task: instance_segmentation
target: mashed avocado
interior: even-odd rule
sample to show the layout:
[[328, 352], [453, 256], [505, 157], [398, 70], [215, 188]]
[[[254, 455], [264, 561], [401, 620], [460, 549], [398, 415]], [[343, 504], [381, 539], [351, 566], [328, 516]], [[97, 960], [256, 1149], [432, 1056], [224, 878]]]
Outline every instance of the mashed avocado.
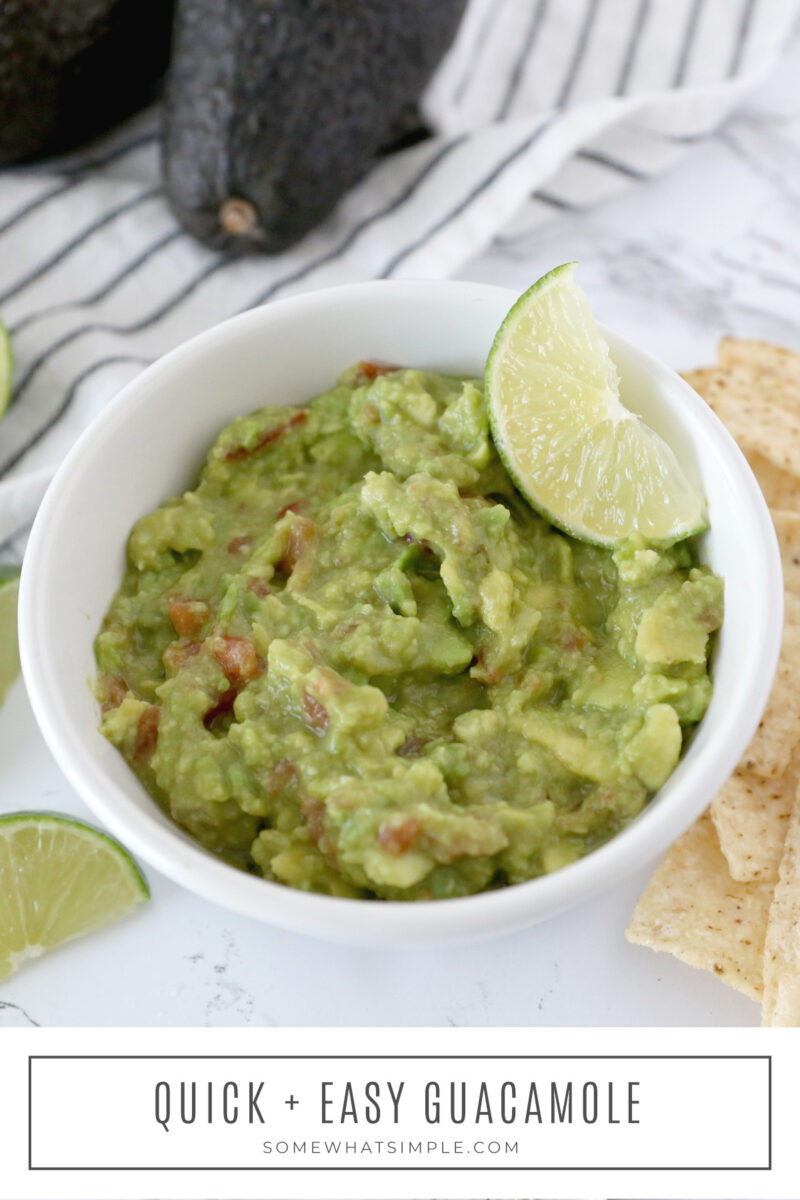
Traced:
[[708, 642], [721, 621], [723, 583], [698, 562], [690, 542], [664, 550], [631, 543], [614, 553], [569, 539], [537, 516], [516, 493], [491, 444], [479, 382], [414, 370], [389, 370], [361, 363], [305, 408], [269, 407], [232, 423], [218, 438], [194, 488], [138, 521], [129, 539], [127, 572], [96, 641], [104, 730], [160, 805], [210, 851], [250, 871], [294, 887], [333, 895], [410, 899], [453, 897], [526, 880], [569, 863], [606, 841], [638, 814], [674, 769], [686, 739], [709, 703]]

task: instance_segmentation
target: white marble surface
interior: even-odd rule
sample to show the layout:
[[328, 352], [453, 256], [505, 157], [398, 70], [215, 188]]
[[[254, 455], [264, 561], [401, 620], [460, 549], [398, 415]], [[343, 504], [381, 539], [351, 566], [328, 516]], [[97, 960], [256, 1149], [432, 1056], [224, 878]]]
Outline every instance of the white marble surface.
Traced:
[[[627, 945], [622, 935], [647, 869], [595, 902], [520, 935], [468, 947], [399, 952], [336, 948], [271, 929], [203, 902], [149, 871], [153, 900], [129, 921], [32, 964], [0, 988], [0, 1025], [394, 1025], [756, 1025], [758, 1008], [711, 977], [667, 957]], [[503, 283], [520, 290], [555, 263], [573, 258], [581, 262], [580, 277], [600, 318], [679, 369], [711, 361], [717, 338], [724, 333], [767, 338], [800, 348], [800, 40], [780, 68], [742, 112], [712, 139], [689, 147], [682, 165], [663, 180], [633, 185], [624, 195], [591, 212], [559, 211], [549, 225], [526, 234], [524, 213], [506, 237], [461, 272], [467, 277]], [[50, 760], [19, 682], [0, 715], [1, 810], [44, 808], [89, 815]]]

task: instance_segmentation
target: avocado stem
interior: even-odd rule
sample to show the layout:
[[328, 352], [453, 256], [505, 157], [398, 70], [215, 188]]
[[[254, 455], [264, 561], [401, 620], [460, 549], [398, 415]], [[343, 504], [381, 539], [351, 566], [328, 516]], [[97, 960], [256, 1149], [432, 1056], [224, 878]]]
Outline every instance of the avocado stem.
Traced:
[[219, 211], [219, 219], [221, 227], [228, 233], [232, 235], [243, 236], [252, 235], [258, 228], [258, 218], [255, 208], [249, 201], [235, 197], [229, 197], [221, 205]]

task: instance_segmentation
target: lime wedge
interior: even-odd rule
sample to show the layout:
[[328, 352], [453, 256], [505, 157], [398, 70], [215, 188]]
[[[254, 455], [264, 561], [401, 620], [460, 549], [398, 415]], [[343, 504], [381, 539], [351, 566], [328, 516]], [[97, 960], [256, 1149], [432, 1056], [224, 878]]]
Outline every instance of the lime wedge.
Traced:
[[11, 398], [13, 375], [13, 356], [9, 334], [0, 320], [0, 418], [5, 411]]
[[686, 477], [671, 448], [642, 419], [625, 408], [620, 399], [617, 373], [606, 343], [597, 329], [587, 298], [574, 279], [572, 262], [554, 269], [535, 283], [513, 306], [496, 335], [486, 366], [485, 391], [493, 439], [507, 470], [527, 501], [549, 520], [578, 539], [613, 547], [636, 533], [653, 544], [669, 545], [707, 527], [704, 496]]
[[93, 828], [75, 820], [42, 813], [19, 813], [0, 818], [0, 981], [13, 973], [21, 964], [65, 942], [120, 919], [149, 897], [148, 885], [134, 861], [121, 845]]
[[20, 665], [17, 634], [17, 607], [19, 576], [19, 568], [11, 566], [0, 566], [0, 705], [19, 673]]

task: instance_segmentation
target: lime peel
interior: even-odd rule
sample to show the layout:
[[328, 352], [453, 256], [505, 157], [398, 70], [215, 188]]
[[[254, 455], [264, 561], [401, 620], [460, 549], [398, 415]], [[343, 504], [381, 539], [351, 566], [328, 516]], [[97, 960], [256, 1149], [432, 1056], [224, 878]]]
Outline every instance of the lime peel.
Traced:
[[62, 944], [121, 919], [150, 896], [145, 877], [128, 852], [112, 838], [93, 827], [69, 817], [54, 814], [25, 812], [0, 816], [0, 981], [12, 975], [23, 962], [33, 959]]
[[0, 320], [0, 418], [3, 415], [11, 399], [13, 379], [13, 354], [10, 337], [6, 328]]
[[19, 575], [19, 568], [14, 566], [0, 565], [0, 706], [19, 673], [20, 666], [17, 631], [17, 610]]
[[488, 357], [485, 376], [485, 395], [493, 438], [499, 454], [515, 484], [527, 501], [551, 522], [578, 539], [613, 548], [637, 535], [650, 544], [666, 546], [708, 527], [704, 496], [687, 478], [670, 446], [620, 399], [618, 374], [608, 347], [593, 318], [587, 297], [573, 278], [574, 263], [566, 263], [543, 276], [515, 303], [500, 327]]

